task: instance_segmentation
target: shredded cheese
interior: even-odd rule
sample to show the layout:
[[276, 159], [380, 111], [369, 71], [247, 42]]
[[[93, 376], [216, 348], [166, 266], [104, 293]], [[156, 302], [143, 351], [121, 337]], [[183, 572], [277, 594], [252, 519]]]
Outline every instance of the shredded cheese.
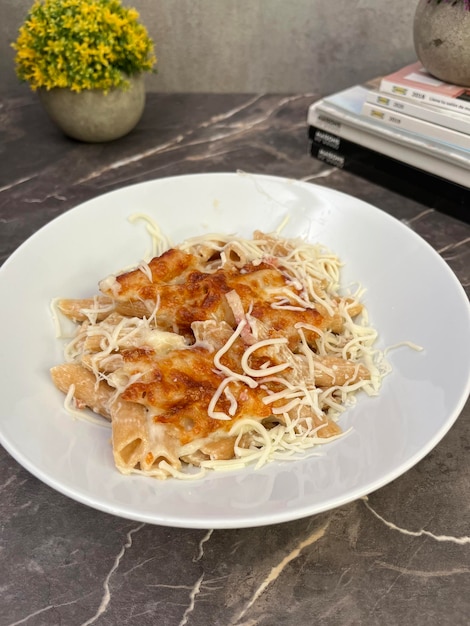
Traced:
[[227, 341], [223, 347], [218, 350], [214, 357], [214, 364], [218, 370], [235, 380], [235, 379], [245, 383], [252, 388], [256, 387], [257, 383], [248, 376], [236, 373], [226, 366], [221, 363], [221, 359], [224, 354], [227, 353], [230, 348], [241, 333], [247, 322], [243, 318], [239, 323], [235, 331]]

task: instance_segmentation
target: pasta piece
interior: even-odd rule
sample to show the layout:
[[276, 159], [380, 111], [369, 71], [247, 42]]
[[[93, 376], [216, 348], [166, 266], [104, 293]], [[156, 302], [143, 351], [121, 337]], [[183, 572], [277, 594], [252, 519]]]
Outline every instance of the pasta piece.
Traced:
[[327, 438], [336, 437], [342, 433], [342, 431], [338, 424], [333, 420], [327, 417], [319, 418], [310, 406], [303, 405], [291, 411], [290, 415], [291, 419], [296, 421], [306, 429], [311, 429], [315, 431], [320, 438]]
[[79, 363], [66, 363], [51, 368], [51, 376], [54, 383], [58, 389], [67, 394], [72, 385], [74, 386], [74, 397], [80, 405], [86, 406], [96, 413], [108, 419], [112, 419], [109, 406], [109, 402], [114, 393], [114, 389], [103, 381], [97, 383], [95, 375]]
[[70, 319], [76, 322], [82, 322], [88, 320], [91, 316], [97, 321], [101, 321], [107, 317], [113, 310], [124, 316], [141, 318], [148, 315], [153, 311], [143, 302], [139, 301], [119, 302], [110, 297], [100, 295], [93, 298], [81, 299], [59, 299], [57, 303], [57, 307], [61, 313]]
[[[137, 467], [144, 472], [158, 470], [160, 462], [165, 461], [175, 468], [180, 470], [181, 464], [178, 453], [180, 445], [176, 430], [168, 425], [151, 423], [143, 406], [131, 402], [117, 401], [112, 405], [112, 433], [114, 460], [118, 469], [123, 473], [129, 473]], [[168, 473], [162, 471], [162, 478]]]
[[206, 461], [212, 461], [229, 460], [234, 458], [234, 448], [237, 438], [234, 436], [226, 436], [205, 442], [203, 442], [199, 448], [193, 452], [187, 454], [183, 454], [181, 458], [184, 462], [199, 466], [202, 463]]
[[82, 322], [89, 319], [84, 311], [94, 311], [96, 314], [96, 321], [100, 321], [106, 317], [113, 310], [115, 306], [112, 299], [104, 296], [99, 296], [95, 298], [81, 299], [60, 299], [57, 303], [57, 307], [61, 313], [70, 319], [76, 322]]
[[371, 376], [369, 371], [363, 364], [359, 364], [333, 356], [315, 358], [314, 365], [314, 378], [316, 386], [321, 387], [326, 387], [350, 385], [363, 380], [369, 380]]

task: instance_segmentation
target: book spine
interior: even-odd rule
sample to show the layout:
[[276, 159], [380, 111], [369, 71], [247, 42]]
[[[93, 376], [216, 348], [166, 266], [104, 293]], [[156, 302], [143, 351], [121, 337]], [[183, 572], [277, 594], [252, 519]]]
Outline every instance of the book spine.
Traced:
[[308, 114], [308, 122], [312, 125], [375, 150], [379, 152], [413, 165], [422, 164], [422, 168], [433, 172], [440, 171], [443, 177], [448, 178], [465, 186], [469, 186], [470, 172], [470, 153], [457, 147], [453, 148], [447, 144], [439, 142], [386, 125], [361, 115], [345, 111], [337, 107], [329, 106], [322, 100], [310, 106]]
[[364, 115], [388, 125], [400, 128], [409, 132], [413, 132], [458, 146], [465, 149], [470, 149], [470, 136], [451, 129], [416, 118], [409, 116], [398, 111], [390, 111], [384, 107], [382, 107], [365, 102], [362, 109], [363, 116]]
[[470, 172], [459, 165], [447, 162], [428, 154], [417, 152], [403, 145], [396, 144], [376, 135], [371, 135], [356, 128], [341, 124], [336, 127], [330, 127], [323, 115], [315, 121], [311, 115], [309, 122], [310, 125], [326, 132], [332, 136], [358, 144], [362, 147], [373, 150], [378, 153], [410, 166], [415, 167], [460, 185], [466, 188], [470, 188]]
[[411, 88], [396, 82], [391, 81], [385, 78], [380, 81], [380, 90], [387, 93], [416, 101], [423, 102], [436, 106], [445, 108], [457, 112], [468, 114], [470, 113], [470, 102], [453, 97], [438, 94], [417, 88]]
[[452, 110], [440, 109], [427, 104], [422, 106], [418, 103], [411, 102], [403, 98], [394, 97], [388, 94], [375, 91], [370, 91], [366, 97], [366, 102], [378, 106], [416, 118], [425, 121], [436, 124], [470, 135], [470, 115], [458, 114]]
[[426, 204], [437, 208], [449, 209], [452, 203], [454, 216], [468, 221], [470, 214], [468, 207], [470, 203], [470, 189], [464, 187], [413, 166], [398, 161], [387, 156], [344, 139], [331, 133], [326, 132], [314, 126], [309, 126], [309, 132], [311, 143], [311, 155], [321, 161], [357, 175]]

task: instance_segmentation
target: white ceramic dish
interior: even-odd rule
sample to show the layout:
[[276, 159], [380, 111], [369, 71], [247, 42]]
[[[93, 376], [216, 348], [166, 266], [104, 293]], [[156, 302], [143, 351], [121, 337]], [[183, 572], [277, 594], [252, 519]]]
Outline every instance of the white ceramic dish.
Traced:
[[[409, 228], [378, 209], [352, 197], [311, 184], [273, 177], [236, 174], [205, 174], [162, 179], [124, 188], [89, 201], [62, 215], [37, 232], [13, 254], [0, 271], [0, 323], [3, 333], [1, 356], [2, 390], [0, 397], [0, 437], [5, 448], [27, 470], [58, 491], [91, 507], [127, 518], [168, 526], [203, 528], [231, 528], [265, 525], [296, 519], [336, 507], [376, 490], [408, 470], [436, 445], [456, 420], [469, 394], [470, 364], [470, 317], [468, 300], [456, 277], [435, 251]], [[49, 305], [52, 297], [85, 297], [95, 292], [98, 280], [124, 267], [138, 263], [148, 251], [151, 243], [143, 225], [130, 224], [127, 218], [138, 211], [152, 216], [175, 243], [189, 236], [213, 231], [236, 232], [249, 237], [254, 229], [274, 230], [287, 214], [291, 217], [284, 234], [325, 243], [345, 261], [343, 282], [360, 281], [367, 289], [365, 300], [372, 324], [379, 330], [381, 348], [407, 340], [425, 347], [421, 353], [402, 346], [388, 355], [394, 371], [385, 380], [379, 398], [360, 397], [358, 404], [341, 417], [341, 425], [353, 428], [348, 435], [324, 447], [322, 456], [229, 472], [209, 474], [196, 482], [169, 480], [163, 482], [139, 476], [122, 477], [113, 465], [108, 429], [71, 418], [63, 409], [63, 397], [51, 384], [48, 369], [62, 360], [62, 345], [55, 337]]]

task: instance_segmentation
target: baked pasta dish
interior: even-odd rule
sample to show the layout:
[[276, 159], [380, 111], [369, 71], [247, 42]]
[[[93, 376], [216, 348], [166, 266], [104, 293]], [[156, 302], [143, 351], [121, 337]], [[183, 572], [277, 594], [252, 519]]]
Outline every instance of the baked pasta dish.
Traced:
[[341, 435], [338, 418], [360, 389], [371, 395], [378, 392], [383, 374], [374, 345], [378, 333], [368, 325], [367, 313], [360, 301], [361, 294], [345, 295], [340, 288], [340, 260], [323, 246], [256, 231], [251, 239], [217, 234], [192, 238], [127, 271], [102, 279], [98, 294], [88, 299], [63, 299], [56, 302], [59, 312], [76, 323], [76, 332], [66, 345], [64, 362], [51, 369], [52, 381], [65, 394], [67, 406], [77, 410], [89, 408], [111, 422], [113, 455], [116, 467], [124, 474], [139, 473], [163, 479], [196, 477], [207, 469], [235, 468], [251, 463], [260, 466], [270, 460], [293, 458]]

